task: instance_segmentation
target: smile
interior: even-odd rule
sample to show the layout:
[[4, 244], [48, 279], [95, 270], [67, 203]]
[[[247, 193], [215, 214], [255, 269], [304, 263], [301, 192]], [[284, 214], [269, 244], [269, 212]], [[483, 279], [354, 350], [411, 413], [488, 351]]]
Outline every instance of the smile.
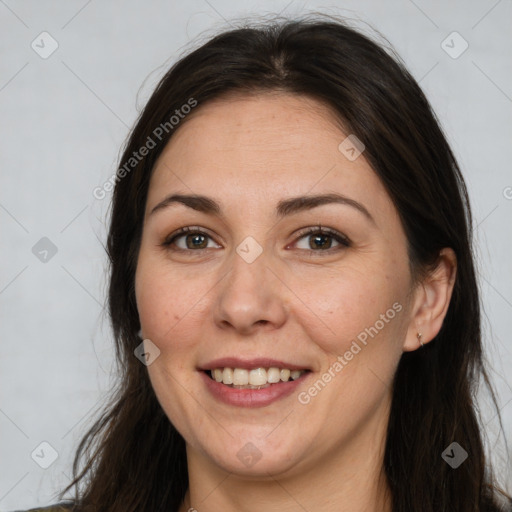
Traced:
[[300, 378], [308, 370], [292, 370], [285, 368], [272, 367], [266, 368], [261, 367], [252, 369], [236, 368], [224, 367], [226, 368], [216, 368], [207, 372], [213, 380], [236, 389], [264, 389], [274, 384], [278, 384], [282, 382], [294, 381]]

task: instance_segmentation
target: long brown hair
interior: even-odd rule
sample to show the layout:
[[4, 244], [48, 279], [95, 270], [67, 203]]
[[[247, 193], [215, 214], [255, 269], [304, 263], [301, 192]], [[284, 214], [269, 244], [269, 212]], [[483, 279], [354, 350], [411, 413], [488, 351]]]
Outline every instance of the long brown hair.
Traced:
[[[135, 124], [122, 155], [114, 192], [107, 248], [110, 264], [109, 308], [120, 371], [119, 384], [103, 413], [81, 441], [73, 464], [74, 479], [61, 495], [75, 486], [77, 511], [134, 512], [177, 511], [188, 486], [185, 442], [159, 406], [145, 367], [134, 355], [140, 324], [135, 300], [134, 280], [149, 182], [156, 159], [179, 126], [169, 121], [182, 106], [197, 101], [197, 107], [230, 92], [284, 91], [310, 97], [327, 104], [347, 129], [364, 143], [366, 159], [384, 184], [399, 213], [408, 241], [409, 257], [414, 275], [419, 275], [435, 263], [442, 247], [452, 247], [457, 257], [458, 271], [450, 305], [441, 332], [423, 349], [403, 354], [396, 373], [385, 451], [385, 472], [392, 494], [394, 512], [499, 511], [498, 490], [485, 454], [483, 434], [474, 396], [481, 380], [487, 385], [496, 406], [496, 400], [483, 363], [480, 316], [480, 300], [472, 252], [472, 222], [467, 191], [458, 164], [423, 92], [393, 51], [374, 41], [336, 18], [316, 16], [237, 28], [221, 33], [178, 61], [163, 77]], [[461, 466], [453, 470], [440, 455], [455, 440], [470, 454]], [[156, 144], [147, 155], [126, 167], [132, 156], [151, 140]]]

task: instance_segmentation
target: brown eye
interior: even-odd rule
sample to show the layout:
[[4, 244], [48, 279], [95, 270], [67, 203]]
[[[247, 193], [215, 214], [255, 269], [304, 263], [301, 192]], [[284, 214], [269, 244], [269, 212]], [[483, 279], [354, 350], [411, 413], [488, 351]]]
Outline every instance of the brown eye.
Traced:
[[[296, 241], [295, 246], [299, 249], [317, 253], [336, 251], [350, 246], [350, 242], [348, 238], [335, 230], [323, 228], [320, 226], [304, 231], [297, 240], [305, 240], [305, 247], [299, 247]], [[208, 245], [209, 240], [215, 243], [211, 236], [197, 228], [185, 227], [169, 236], [162, 245], [166, 247], [174, 246], [175, 250], [188, 251], [196, 251], [211, 248], [219, 248], [217, 244], [213, 247]]]
[[162, 245], [167, 247], [175, 245], [178, 250], [188, 251], [186, 250], [201, 250], [209, 248], [208, 245], [208, 239], [212, 240], [209, 235], [195, 228], [185, 227], [170, 236]]
[[311, 236], [309, 245], [313, 250], [317, 248], [326, 249], [331, 248], [333, 242], [333, 238], [331, 235], [323, 234], [316, 234]]
[[334, 230], [318, 227], [310, 229], [302, 233], [298, 240], [306, 239], [305, 247], [299, 247], [297, 248], [315, 252], [324, 252], [332, 250], [338, 250], [345, 247], [345, 248], [351, 246], [348, 238]]
[[207, 247], [207, 236], [199, 233], [191, 234], [184, 235], [185, 241], [187, 248], [191, 249], [195, 249], [197, 248], [202, 249]]

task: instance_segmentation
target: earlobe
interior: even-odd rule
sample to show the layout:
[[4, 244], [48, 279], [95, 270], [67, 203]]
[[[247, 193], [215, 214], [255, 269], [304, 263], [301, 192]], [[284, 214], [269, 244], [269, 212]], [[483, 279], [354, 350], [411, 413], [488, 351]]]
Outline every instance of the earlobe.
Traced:
[[410, 324], [403, 347], [403, 351], [412, 351], [423, 347], [439, 333], [447, 313], [452, 295], [456, 277], [457, 262], [455, 252], [450, 248], [445, 248], [440, 251], [437, 266], [417, 286]]

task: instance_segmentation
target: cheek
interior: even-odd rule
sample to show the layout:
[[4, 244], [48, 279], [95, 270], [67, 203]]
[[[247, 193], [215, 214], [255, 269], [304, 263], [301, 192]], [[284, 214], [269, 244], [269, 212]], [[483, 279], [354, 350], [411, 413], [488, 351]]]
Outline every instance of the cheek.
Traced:
[[[300, 319], [302, 328], [307, 334], [306, 338], [314, 341], [323, 361], [318, 377], [299, 397], [299, 403], [307, 407], [311, 406], [317, 417], [330, 417], [329, 426], [333, 436], [339, 435], [340, 425], [348, 429], [359, 426], [381, 406], [391, 387], [394, 374], [402, 352], [402, 341], [406, 331], [406, 280], [397, 275], [390, 278], [380, 269], [362, 273], [346, 269], [342, 277], [320, 280], [302, 286], [302, 290], [307, 298], [294, 315]], [[351, 419], [347, 419], [346, 411], [351, 411]]]
[[362, 347], [370, 347], [369, 341], [378, 339], [381, 345], [396, 342], [400, 339], [399, 333], [402, 328], [406, 284], [399, 274], [386, 273], [380, 268], [368, 267], [364, 268], [346, 267], [337, 272], [324, 272], [308, 277], [303, 275], [287, 282], [292, 290], [296, 290], [300, 300], [295, 301], [295, 318], [300, 319], [303, 328], [308, 334], [307, 338], [314, 340], [321, 349], [332, 357], [342, 354], [350, 348], [352, 341], [359, 340]]
[[160, 350], [159, 356], [147, 368], [153, 389], [162, 407], [176, 428], [183, 432], [189, 432], [189, 425], [194, 424], [193, 420], [187, 418], [190, 411], [190, 395], [184, 391], [184, 384], [191, 374], [191, 368], [195, 342], [191, 327], [197, 324], [197, 314], [201, 307], [201, 298], [204, 294], [203, 284], [197, 279], [191, 279], [187, 272], [177, 266], [171, 267], [162, 251], [156, 247], [157, 237], [150, 241], [144, 232], [140, 249], [135, 276], [135, 298], [141, 326], [143, 338], [151, 340]]
[[162, 261], [158, 265], [150, 258], [144, 259], [143, 252], [137, 270], [135, 284], [137, 304], [144, 338], [149, 338], [160, 350], [159, 356], [147, 369], [153, 388], [160, 403], [173, 424], [180, 432], [192, 435], [191, 425], [199, 426], [201, 420], [190, 405], [190, 394], [193, 390], [184, 391], [194, 365], [194, 355], [200, 347], [200, 337], [198, 333], [204, 323], [201, 312], [204, 308], [205, 292], [205, 281], [188, 277], [170, 270]]
[[205, 322], [205, 314], [208, 309], [215, 282], [214, 276], [208, 277], [208, 273], [202, 273], [198, 276], [197, 271], [192, 273], [183, 269], [172, 268], [164, 263], [141, 253], [135, 281], [135, 287], [137, 306], [144, 337], [152, 340], [160, 349], [165, 357], [169, 353], [176, 357], [170, 358], [170, 362], [183, 361], [182, 355], [193, 349], [200, 340], [197, 334]]

